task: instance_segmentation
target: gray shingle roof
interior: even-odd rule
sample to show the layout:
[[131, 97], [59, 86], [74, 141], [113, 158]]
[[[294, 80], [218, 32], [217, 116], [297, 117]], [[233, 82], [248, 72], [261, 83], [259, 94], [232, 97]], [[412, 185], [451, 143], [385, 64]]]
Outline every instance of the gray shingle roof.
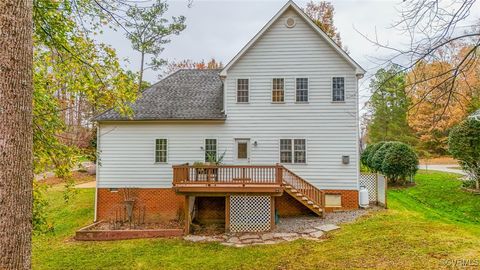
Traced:
[[223, 84], [219, 75], [221, 70], [216, 69], [194, 70], [188, 70], [180, 70], [163, 79], [142, 92], [141, 96], [137, 100], [131, 107], [134, 115], [130, 118], [122, 115], [111, 109], [95, 117], [94, 121], [138, 120], [189, 120], [225, 119], [225, 115], [223, 111]]

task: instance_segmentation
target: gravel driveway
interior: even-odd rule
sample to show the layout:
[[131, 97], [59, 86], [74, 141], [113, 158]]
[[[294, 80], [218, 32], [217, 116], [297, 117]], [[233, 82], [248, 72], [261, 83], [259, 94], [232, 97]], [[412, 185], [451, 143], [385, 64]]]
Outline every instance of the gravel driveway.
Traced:
[[423, 164], [419, 165], [419, 168], [425, 170], [432, 170], [445, 172], [454, 173], [460, 174], [465, 176], [467, 175], [463, 170], [459, 169], [451, 168], [454, 167], [459, 167], [459, 165], [457, 164], [438, 165], [436, 164], [428, 165]]

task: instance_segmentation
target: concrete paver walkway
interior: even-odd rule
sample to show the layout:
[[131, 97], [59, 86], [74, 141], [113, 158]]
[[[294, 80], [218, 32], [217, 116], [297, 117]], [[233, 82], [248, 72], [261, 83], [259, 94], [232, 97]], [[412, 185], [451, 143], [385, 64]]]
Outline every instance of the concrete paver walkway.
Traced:
[[75, 188], [95, 188], [96, 186], [96, 181], [93, 181], [89, 182], [83, 183], [76, 185], [75, 184]]

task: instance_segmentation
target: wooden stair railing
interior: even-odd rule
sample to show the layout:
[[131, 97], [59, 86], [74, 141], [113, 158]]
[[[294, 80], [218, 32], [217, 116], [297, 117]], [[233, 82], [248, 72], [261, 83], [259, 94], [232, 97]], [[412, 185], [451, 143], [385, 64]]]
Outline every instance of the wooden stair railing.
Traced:
[[304, 205], [316, 214], [322, 217], [324, 216], [324, 212], [325, 198], [324, 192], [308, 182], [288, 169], [284, 167], [282, 169], [283, 173], [282, 174], [284, 189], [285, 191], [298, 201]]

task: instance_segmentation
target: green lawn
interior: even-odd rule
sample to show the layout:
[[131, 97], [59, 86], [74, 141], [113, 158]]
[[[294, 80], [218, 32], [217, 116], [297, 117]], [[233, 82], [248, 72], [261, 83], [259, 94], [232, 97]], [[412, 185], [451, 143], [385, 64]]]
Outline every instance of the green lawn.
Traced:
[[201, 244], [172, 239], [155, 239], [106, 242], [77, 242], [72, 239], [75, 230], [90, 223], [93, 217], [94, 190], [81, 190], [71, 202], [64, 204], [61, 190], [57, 187], [49, 191], [50, 200], [49, 215], [55, 224], [55, 232], [42, 236], [34, 236], [33, 265], [35, 269], [290, 269], [390, 268], [419, 268], [428, 269], [445, 268], [450, 261], [459, 259], [472, 260], [472, 265], [480, 259], [480, 197], [459, 190], [460, 183], [454, 174], [422, 172], [416, 177], [417, 185], [411, 188], [390, 190], [388, 200], [389, 210], [377, 212], [361, 219], [354, 223], [342, 226], [342, 229], [329, 235], [327, 240], [320, 242], [314, 242], [302, 240], [283, 244], [242, 248], [225, 247], [215, 243], [209, 244]]

